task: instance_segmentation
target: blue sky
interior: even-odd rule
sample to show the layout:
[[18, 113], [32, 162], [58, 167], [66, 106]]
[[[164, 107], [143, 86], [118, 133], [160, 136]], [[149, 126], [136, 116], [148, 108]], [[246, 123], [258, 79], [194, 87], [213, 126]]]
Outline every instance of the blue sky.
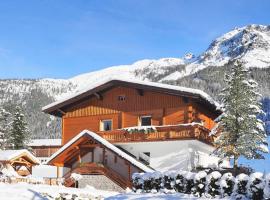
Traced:
[[98, 0], [79, 0], [73, 1], [63, 0], [15, 1], [0, 1], [0, 78], [32, 78], [41, 77], [64, 78], [114, 65], [129, 64], [139, 59], [169, 57], [181, 57], [186, 53], [191, 52], [198, 54], [206, 49], [212, 40], [231, 29], [253, 23], [260, 24], [270, 24], [270, 1], [264, 0], [257, 1], [245, 0], [211, 0], [198, 1], [170, 0], [125, 0], [121, 1], [113, 0], [102, 1]]

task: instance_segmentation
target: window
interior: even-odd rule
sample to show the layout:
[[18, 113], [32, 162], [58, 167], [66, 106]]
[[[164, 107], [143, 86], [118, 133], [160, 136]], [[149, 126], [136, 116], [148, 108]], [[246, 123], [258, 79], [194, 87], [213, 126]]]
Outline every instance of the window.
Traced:
[[142, 152], [149, 157], [150, 157], [150, 152]]
[[114, 163], [117, 163], [117, 155], [115, 155], [114, 158]]
[[112, 120], [102, 120], [101, 123], [100, 130], [103, 131], [108, 131], [112, 130]]
[[126, 96], [124, 95], [119, 95], [118, 97], [118, 101], [125, 101], [126, 100]]
[[140, 119], [140, 125], [143, 126], [151, 126], [151, 116], [141, 116]]

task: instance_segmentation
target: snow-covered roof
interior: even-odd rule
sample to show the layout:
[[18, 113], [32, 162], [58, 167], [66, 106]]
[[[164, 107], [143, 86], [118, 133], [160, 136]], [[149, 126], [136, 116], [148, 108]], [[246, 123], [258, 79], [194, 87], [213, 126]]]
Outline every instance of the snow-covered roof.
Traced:
[[0, 150], [0, 161], [6, 161], [11, 160], [26, 154], [28, 157], [36, 163], [40, 164], [40, 161], [31, 153], [27, 150], [26, 149], [22, 149], [20, 150]]
[[89, 136], [103, 145], [120, 156], [121, 157], [128, 161], [145, 172], [151, 172], [155, 171], [153, 170], [142, 163], [138, 161], [118, 148], [97, 134], [88, 130], [84, 130], [59, 149], [58, 151], [51, 156], [47, 162], [47, 164], [59, 155], [66, 149], [75, 142], [82, 137], [86, 135], [86, 136], [88, 135]]
[[107, 78], [100, 81], [94, 83], [82, 90], [72, 95], [55, 102], [46, 106], [42, 108], [43, 111], [49, 113], [62, 107], [68, 104], [68, 101], [73, 100], [72, 104], [73, 103], [78, 100], [79, 100], [81, 96], [86, 97], [83, 95], [90, 95], [98, 91], [93, 91], [97, 88], [113, 82], [119, 82], [129, 84], [134, 84], [142, 86], [146, 86], [157, 89], [161, 89], [165, 92], [166, 91], [169, 93], [175, 92], [182, 93], [184, 97], [185, 95], [198, 97], [201, 98], [216, 108], [219, 108], [219, 104], [215, 101], [206, 93], [201, 90], [197, 89], [190, 88], [177, 86], [166, 84], [153, 82], [137, 80], [138, 79], [129, 79], [110, 77], [112, 78]]
[[61, 146], [61, 144], [62, 140], [60, 139], [35, 139], [33, 140], [27, 145], [32, 147], [37, 146]]

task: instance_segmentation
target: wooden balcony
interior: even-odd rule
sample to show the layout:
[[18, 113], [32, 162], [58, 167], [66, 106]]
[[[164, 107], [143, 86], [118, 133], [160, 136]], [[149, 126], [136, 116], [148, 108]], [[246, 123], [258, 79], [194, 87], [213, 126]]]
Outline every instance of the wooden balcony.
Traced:
[[210, 130], [199, 124], [184, 124], [182, 125], [159, 126], [155, 126], [155, 130], [151, 130], [150, 132], [145, 133], [145, 131], [140, 132], [140, 128], [134, 132], [131, 132], [124, 129], [119, 129], [110, 131], [106, 131], [98, 132], [99, 135], [105, 139], [112, 143], [138, 142], [162, 141], [167, 140], [187, 140], [196, 139], [206, 143], [211, 144], [213, 141], [213, 137], [209, 136], [209, 134]]
[[37, 147], [33, 148], [32, 146], [32, 153], [37, 157], [49, 157], [54, 154], [54, 153], [60, 149], [60, 147], [53, 147], [55, 148], [47, 147]]

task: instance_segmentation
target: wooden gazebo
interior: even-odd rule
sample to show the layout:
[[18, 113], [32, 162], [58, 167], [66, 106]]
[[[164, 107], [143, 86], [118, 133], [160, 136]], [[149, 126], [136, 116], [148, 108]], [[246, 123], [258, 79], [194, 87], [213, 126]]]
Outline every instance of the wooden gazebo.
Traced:
[[0, 153], [0, 162], [4, 168], [8, 168], [12, 167], [18, 174], [18, 175], [25, 176], [32, 174], [32, 167], [36, 165], [40, 164], [39, 160], [31, 153], [27, 150], [25, 149], [21, 149], [23, 150], [1, 150]]

